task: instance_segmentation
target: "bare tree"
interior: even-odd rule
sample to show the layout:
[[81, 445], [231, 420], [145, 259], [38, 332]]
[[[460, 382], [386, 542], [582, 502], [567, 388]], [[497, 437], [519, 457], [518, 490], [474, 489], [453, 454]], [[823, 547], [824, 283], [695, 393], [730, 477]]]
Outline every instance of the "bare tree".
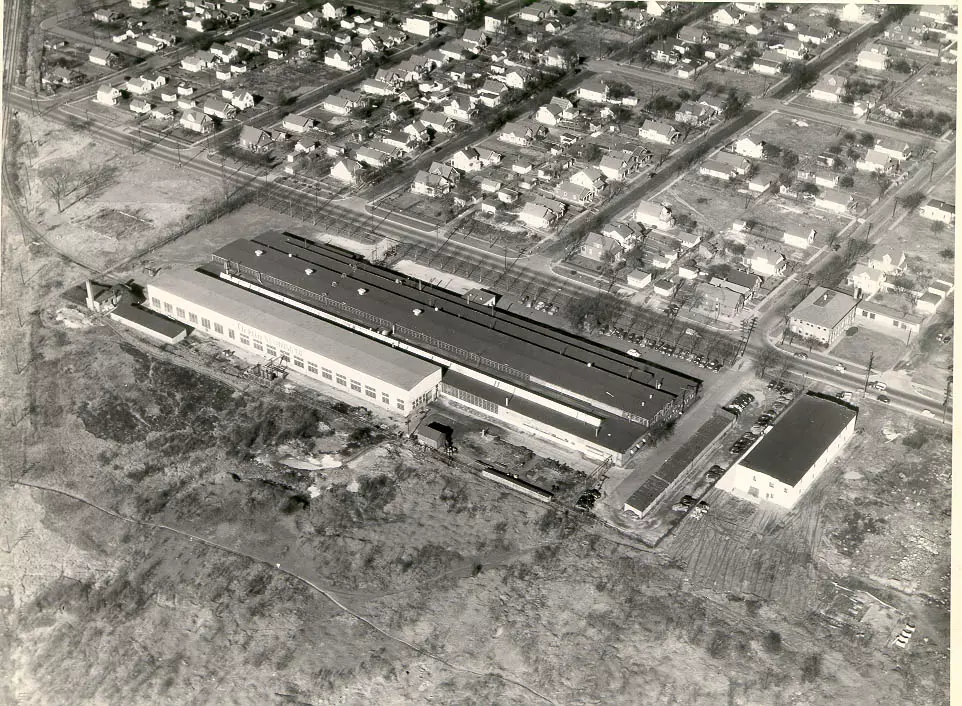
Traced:
[[42, 168], [40, 174], [43, 185], [55, 202], [59, 213], [63, 213], [65, 200], [75, 191], [79, 176], [79, 168], [76, 163], [66, 160], [58, 160], [55, 162]]
[[753, 362], [753, 367], [757, 375], [760, 379], [765, 377], [766, 373], [770, 370], [777, 367], [781, 360], [781, 354], [777, 349], [766, 346], [758, 352]]

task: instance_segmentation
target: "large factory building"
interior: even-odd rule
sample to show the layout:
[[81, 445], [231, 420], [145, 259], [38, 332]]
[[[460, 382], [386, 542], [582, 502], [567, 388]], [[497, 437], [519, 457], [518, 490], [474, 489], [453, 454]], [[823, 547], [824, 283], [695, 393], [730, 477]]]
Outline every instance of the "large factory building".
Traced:
[[369, 404], [408, 414], [440, 396], [471, 411], [581, 452], [590, 458], [621, 463], [652, 424], [678, 416], [693, 400], [700, 389], [700, 380], [623, 354], [584, 339], [371, 264], [350, 253], [287, 233], [272, 231], [250, 240], [238, 239], [213, 254], [211, 263], [197, 270], [163, 274], [148, 285], [148, 307], [233, 345], [285, 361], [289, 369], [352, 392]]

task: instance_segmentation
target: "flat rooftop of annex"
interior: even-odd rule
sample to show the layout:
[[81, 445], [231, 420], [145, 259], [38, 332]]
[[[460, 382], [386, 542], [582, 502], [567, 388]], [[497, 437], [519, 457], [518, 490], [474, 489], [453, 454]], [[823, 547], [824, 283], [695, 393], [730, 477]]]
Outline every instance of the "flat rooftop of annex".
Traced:
[[238, 287], [203, 272], [192, 270], [174, 270], [160, 275], [149, 283], [147, 287], [160, 289], [182, 297], [199, 305], [264, 332], [392, 385], [409, 390], [439, 369], [439, 366], [410, 354], [397, 350], [281, 303]]
[[[470, 365], [470, 356], [483, 357], [503, 369], [481, 364], [471, 366], [507, 381], [518, 381], [518, 374], [531, 377], [526, 385], [582, 397], [585, 402], [599, 401], [648, 419], [674, 399], [701, 386], [698, 379], [643, 361], [633, 361], [624, 354], [496, 308], [477, 305], [450, 291], [427, 285], [394, 271], [367, 263], [351, 253], [279, 231], [269, 231], [250, 240], [237, 239], [214, 253], [210, 272], [222, 272], [226, 260], [232, 274], [374, 328], [401, 326], [435, 341], [420, 340], [423, 346]], [[417, 343], [417, 338], [407, 334], [403, 337]]]
[[738, 464], [765, 474], [793, 487], [799, 481], [851, 420], [857, 416], [857, 409], [844, 402], [809, 393], [802, 396], [786, 410], [770, 430]]

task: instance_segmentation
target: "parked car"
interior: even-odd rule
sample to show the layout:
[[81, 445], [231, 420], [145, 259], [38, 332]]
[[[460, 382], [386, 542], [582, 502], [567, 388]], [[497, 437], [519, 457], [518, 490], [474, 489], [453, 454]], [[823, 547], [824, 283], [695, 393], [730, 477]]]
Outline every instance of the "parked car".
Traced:
[[927, 409], [921, 412], [922, 417], [928, 418], [930, 419], [935, 417], [934, 413]]
[[720, 479], [724, 473], [724, 469], [716, 464], [711, 466], [705, 474], [705, 480], [709, 482], [714, 482]]
[[881, 381], [875, 381], [870, 385], [875, 389], [881, 391], [885, 391], [887, 388], [887, 384]]
[[636, 358], [640, 358], [641, 356], [640, 352], [633, 348], [629, 349], [625, 352], [630, 356]]
[[796, 352], [792, 355], [797, 358], [804, 360], [808, 359], [808, 354], [804, 352]]
[[832, 369], [837, 372], [841, 373], [846, 371], [846, 367], [842, 364], [841, 363], [834, 365]]
[[676, 503], [672, 506], [672, 510], [675, 511], [682, 512], [686, 511], [693, 506], [695, 502], [693, 498], [689, 495], [685, 495]]
[[891, 398], [886, 395], [882, 394], [881, 394], [877, 396], [877, 400], [885, 404], [889, 404], [891, 402]]

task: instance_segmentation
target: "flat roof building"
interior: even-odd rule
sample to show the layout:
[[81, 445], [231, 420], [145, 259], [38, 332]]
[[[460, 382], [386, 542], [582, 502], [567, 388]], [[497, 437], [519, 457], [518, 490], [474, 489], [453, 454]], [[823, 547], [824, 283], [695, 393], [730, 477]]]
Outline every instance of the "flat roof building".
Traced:
[[147, 303], [153, 310], [178, 320], [230, 344], [273, 358], [278, 357], [292, 370], [326, 382], [364, 399], [366, 403], [406, 414], [434, 398], [434, 391], [441, 378], [441, 368], [429, 362], [365, 338], [284, 304], [234, 286], [212, 275], [191, 270], [166, 272], [147, 285]]
[[850, 295], [823, 287], [817, 287], [789, 314], [789, 326], [791, 331], [805, 338], [809, 338], [825, 344], [830, 344], [837, 340], [854, 321], [856, 306], [859, 300]]
[[791, 508], [838, 454], [847, 441], [854, 435], [858, 409], [837, 399], [809, 393], [802, 396], [786, 409], [774, 425], [724, 474], [715, 487], [755, 503], [768, 502], [784, 508]]
[[[274, 230], [250, 240], [237, 240], [218, 250], [203, 270], [239, 292], [246, 289], [257, 298], [278, 300], [286, 316], [296, 309], [308, 316], [302, 327], [327, 321], [354, 338], [339, 343], [349, 352], [357, 339], [372, 347], [370, 355], [403, 354], [444, 370], [444, 384], [434, 384], [437, 393], [483, 416], [490, 416], [552, 441], [563, 443], [595, 459], [611, 457], [616, 464], [647, 431], [650, 424], [678, 416], [700, 390], [700, 380], [643, 360], [634, 360], [617, 351], [496, 308], [469, 301], [462, 296], [364, 261], [351, 253]], [[238, 325], [252, 326], [245, 316], [254, 316], [266, 327], [260, 308], [245, 298], [245, 308], [225, 311]], [[207, 307], [204, 291], [191, 291], [188, 297]], [[295, 336], [297, 331], [285, 330], [284, 335]], [[160, 290], [161, 279], [150, 287]], [[356, 362], [352, 355], [344, 364]]]

